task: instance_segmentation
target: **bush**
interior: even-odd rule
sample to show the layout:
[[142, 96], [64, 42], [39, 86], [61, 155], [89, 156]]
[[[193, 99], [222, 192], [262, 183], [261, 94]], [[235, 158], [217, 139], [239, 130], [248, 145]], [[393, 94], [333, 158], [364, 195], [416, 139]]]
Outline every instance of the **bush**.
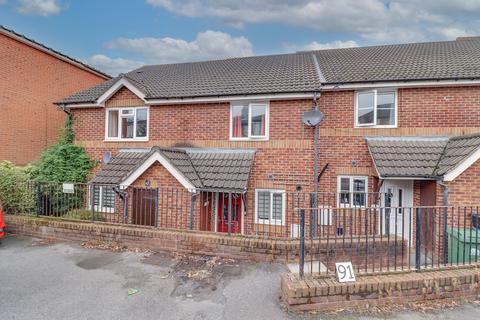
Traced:
[[67, 118], [63, 132], [59, 137], [58, 143], [44, 150], [41, 155], [40, 159], [30, 171], [36, 181], [47, 182], [57, 182], [62, 183], [66, 182], [73, 183], [81, 183], [85, 182], [88, 174], [95, 164], [90, 158], [83, 148], [74, 144], [74, 135], [72, 130], [73, 118], [70, 114]]
[[30, 178], [29, 172], [30, 168], [28, 167], [23, 168], [14, 165], [8, 161], [0, 162], [0, 202], [2, 205], [5, 212], [13, 214], [20, 213], [32, 213], [34, 208], [34, 194], [29, 182]]
[[74, 144], [74, 136], [72, 128], [73, 118], [70, 114], [67, 118], [63, 131], [59, 136], [58, 143], [44, 150], [41, 155], [39, 160], [29, 171], [34, 180], [39, 182], [36, 198], [40, 205], [38, 214], [45, 215], [63, 215], [85, 202], [85, 194], [81, 192], [67, 195], [63, 194], [62, 183], [84, 183], [95, 163], [90, 158], [83, 148]]

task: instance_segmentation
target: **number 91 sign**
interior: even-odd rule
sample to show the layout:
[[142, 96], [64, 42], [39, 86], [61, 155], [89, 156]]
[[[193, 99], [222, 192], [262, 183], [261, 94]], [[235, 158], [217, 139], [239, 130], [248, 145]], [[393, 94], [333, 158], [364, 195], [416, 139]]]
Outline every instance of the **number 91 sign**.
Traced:
[[351, 262], [339, 262], [341, 263], [336, 263], [336, 271], [339, 283], [340, 282], [355, 282], [356, 280], [354, 274], [353, 268]]

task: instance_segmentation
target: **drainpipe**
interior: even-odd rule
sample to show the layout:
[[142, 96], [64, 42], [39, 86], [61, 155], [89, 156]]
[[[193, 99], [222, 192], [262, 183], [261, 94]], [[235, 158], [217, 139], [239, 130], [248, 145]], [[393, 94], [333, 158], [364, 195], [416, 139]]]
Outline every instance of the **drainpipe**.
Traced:
[[314, 127], [314, 143], [313, 176], [313, 193], [311, 194], [310, 201], [311, 210], [310, 211], [310, 234], [314, 237], [317, 233], [317, 221], [318, 217], [315, 213], [318, 206], [318, 201], [317, 197], [318, 189], [318, 157], [319, 129], [318, 127], [324, 116], [322, 112], [318, 109], [318, 100], [320, 97], [320, 91], [314, 92], [313, 97], [314, 106], [313, 110], [305, 112], [303, 115], [303, 123], [310, 127]]
[[[318, 181], [318, 151], [319, 129], [319, 125], [314, 126], [314, 186], [315, 204], [315, 208], [317, 207], [317, 203]], [[318, 100], [320, 97], [320, 92], [316, 93], [314, 93], [314, 110], [318, 111]]]
[[444, 192], [443, 197], [443, 204], [446, 208], [448, 205], [448, 203], [449, 189], [447, 185], [442, 182], [444, 181], [438, 180], [437, 183], [441, 186], [442, 186]]

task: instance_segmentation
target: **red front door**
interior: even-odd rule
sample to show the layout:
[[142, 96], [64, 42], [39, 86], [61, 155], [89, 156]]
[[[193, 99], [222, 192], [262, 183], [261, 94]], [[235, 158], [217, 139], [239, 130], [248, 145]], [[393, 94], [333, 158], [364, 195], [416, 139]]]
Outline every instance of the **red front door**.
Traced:
[[[231, 233], [241, 233], [242, 203], [242, 198], [241, 194], [231, 194], [231, 212], [230, 229]], [[229, 228], [228, 220], [229, 214], [228, 208], [229, 200], [229, 193], [219, 193], [218, 214], [218, 232], [228, 232]]]

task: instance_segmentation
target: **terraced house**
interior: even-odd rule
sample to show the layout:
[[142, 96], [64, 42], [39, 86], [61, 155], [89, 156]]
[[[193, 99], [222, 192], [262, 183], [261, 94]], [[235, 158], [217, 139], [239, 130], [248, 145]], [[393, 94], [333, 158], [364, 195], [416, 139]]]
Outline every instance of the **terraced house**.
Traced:
[[[266, 234], [285, 237], [298, 235], [298, 209], [302, 207], [326, 208], [439, 206], [478, 203], [480, 193], [480, 38], [470, 37], [453, 41], [336, 49], [189, 63], [145, 66], [59, 101], [57, 105], [74, 114], [76, 139], [99, 164], [94, 172], [90, 203], [100, 212], [115, 214], [112, 219], [125, 219], [134, 224], [192, 228], [198, 230], [247, 234]], [[391, 222], [392, 216], [385, 210], [378, 226], [384, 231], [409, 237], [414, 221], [404, 218], [401, 226]], [[325, 116], [317, 127], [306, 125], [304, 119], [316, 107]], [[322, 212], [320, 216], [310, 217], [307, 223], [328, 227], [330, 217]], [[334, 231], [340, 235], [348, 230], [348, 221], [339, 221]], [[395, 216], [405, 213], [399, 209]]]

